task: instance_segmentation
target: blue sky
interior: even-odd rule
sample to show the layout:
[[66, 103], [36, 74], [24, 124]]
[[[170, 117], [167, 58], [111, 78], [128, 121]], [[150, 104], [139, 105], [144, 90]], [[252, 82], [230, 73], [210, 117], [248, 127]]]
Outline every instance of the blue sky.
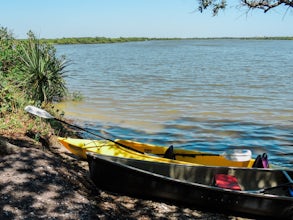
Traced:
[[0, 26], [6, 27], [13, 32], [16, 38], [25, 38], [28, 31], [32, 30], [38, 37], [43, 38], [82, 37], [180, 37], [244, 37], [267, 36], [293, 36], [293, 10], [280, 7], [272, 11], [265, 14], [262, 11], [254, 10], [247, 13], [247, 9], [243, 7], [236, 7], [240, 5], [240, 0], [228, 1], [231, 2], [226, 10], [214, 18], [210, 11], [201, 14], [195, 10], [197, 7], [197, 0], [82, 0], [3, 0], [1, 3]]

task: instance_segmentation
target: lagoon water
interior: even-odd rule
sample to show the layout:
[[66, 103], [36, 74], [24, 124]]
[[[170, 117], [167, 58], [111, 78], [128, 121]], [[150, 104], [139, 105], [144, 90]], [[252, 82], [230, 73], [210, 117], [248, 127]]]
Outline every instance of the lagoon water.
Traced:
[[259, 40], [218, 39], [214, 40], [186, 40], [152, 41], [107, 44], [85, 45], [56, 45], [58, 55], [65, 55], [71, 62], [66, 82], [70, 92], [79, 91], [84, 97], [83, 101], [61, 103], [58, 107], [65, 111], [65, 117], [73, 118], [76, 123], [111, 139], [119, 138], [163, 145], [168, 145], [217, 153], [221, 153], [232, 148], [243, 148], [252, 150], [254, 156], [266, 152], [271, 163], [293, 168], [293, 41], [281, 40]]

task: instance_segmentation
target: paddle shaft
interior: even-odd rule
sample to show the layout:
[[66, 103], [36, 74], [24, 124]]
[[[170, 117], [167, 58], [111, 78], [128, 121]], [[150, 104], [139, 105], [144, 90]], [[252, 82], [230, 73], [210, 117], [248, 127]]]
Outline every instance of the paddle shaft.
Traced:
[[280, 184], [276, 186], [264, 188], [259, 190], [249, 190], [249, 192], [256, 193], [265, 193], [267, 191], [273, 190], [275, 189], [284, 187], [292, 185], [292, 183], [288, 182], [286, 183]]
[[144, 154], [144, 152], [139, 151], [130, 147], [120, 143], [108, 138], [102, 136], [87, 130], [83, 128], [76, 125], [71, 124], [67, 122], [54, 117], [51, 119], [55, 119], [55, 120], [67, 125], [78, 129], [88, 133], [92, 135], [96, 136], [100, 138], [114, 143], [120, 146], [125, 148], [139, 153]]
[[281, 171], [282, 173], [288, 181], [288, 182], [274, 186], [265, 188], [258, 190], [251, 191], [249, 192], [260, 193], [265, 193], [267, 191], [283, 187], [290, 186], [288, 187], [293, 186], [293, 181], [291, 177], [289, 175], [286, 170], [283, 170]]

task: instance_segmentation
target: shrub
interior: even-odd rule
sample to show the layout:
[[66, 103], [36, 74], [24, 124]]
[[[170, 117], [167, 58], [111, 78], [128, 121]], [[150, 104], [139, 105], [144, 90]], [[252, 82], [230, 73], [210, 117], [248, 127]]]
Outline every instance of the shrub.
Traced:
[[25, 76], [24, 85], [27, 91], [30, 98], [38, 102], [43, 103], [47, 103], [62, 99], [67, 93], [67, 91], [64, 78], [66, 73], [65, 69], [69, 63], [65, 59], [65, 57], [57, 58], [55, 49], [52, 45], [45, 43], [41, 43], [35, 36], [32, 32], [28, 32], [28, 40], [22, 43], [19, 55], [21, 62], [22, 60], [21, 70]]

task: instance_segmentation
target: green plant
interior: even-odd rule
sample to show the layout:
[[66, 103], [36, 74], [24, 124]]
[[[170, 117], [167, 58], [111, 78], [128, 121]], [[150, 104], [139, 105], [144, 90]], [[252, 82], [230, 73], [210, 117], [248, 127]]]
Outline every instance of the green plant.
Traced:
[[84, 97], [83, 96], [81, 92], [73, 92], [70, 97], [72, 101], [82, 101]]
[[48, 103], [53, 101], [62, 99], [66, 95], [67, 91], [64, 78], [66, 73], [65, 69], [69, 63], [65, 59], [65, 57], [57, 58], [55, 49], [52, 45], [45, 43], [41, 43], [35, 36], [32, 32], [28, 32], [29, 39], [22, 44], [19, 56], [22, 62], [21, 69], [25, 76], [24, 85], [27, 91], [30, 98], [38, 102], [43, 103]]

